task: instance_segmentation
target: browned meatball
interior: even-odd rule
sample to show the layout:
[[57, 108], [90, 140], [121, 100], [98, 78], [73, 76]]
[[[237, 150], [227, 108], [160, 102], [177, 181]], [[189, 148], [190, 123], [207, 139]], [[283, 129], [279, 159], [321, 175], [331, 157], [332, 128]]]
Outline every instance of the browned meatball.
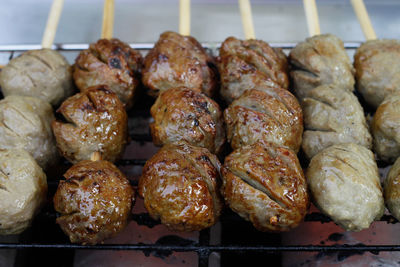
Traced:
[[294, 96], [288, 91], [284, 89], [273, 88], [271, 87], [263, 91], [254, 89], [245, 91], [242, 96], [235, 100], [224, 112], [224, 116], [227, 129], [227, 138], [233, 149], [259, 142], [270, 142], [280, 146], [284, 146], [293, 149], [296, 153], [301, 145], [303, 129], [303, 120], [302, 111], [298, 102]]
[[194, 90], [204, 93], [209, 96], [212, 96], [217, 86], [216, 75], [216, 70], [214, 66], [214, 61], [212, 57], [208, 55], [197, 40], [190, 36], [184, 36], [174, 32], [164, 32], [154, 47], [147, 55], [144, 60], [144, 68], [142, 74], [142, 78], [143, 84], [149, 88], [149, 94], [153, 96], [157, 96], [159, 92], [165, 90], [182, 86]]
[[107, 85], [111, 90], [117, 94], [120, 99], [128, 108], [132, 105], [134, 96], [140, 81], [140, 75], [142, 64], [142, 56], [127, 44], [117, 39], [102, 39], [95, 43], [90, 45], [89, 49], [82, 51], [77, 58], [74, 67], [73, 77], [78, 88], [83, 91], [90, 87], [100, 85]]
[[134, 192], [125, 176], [118, 168], [108, 161], [83, 161], [71, 167], [64, 175], [66, 180], [61, 180], [54, 198], [54, 209], [62, 215], [56, 220], [65, 234], [69, 236], [71, 242], [75, 243], [90, 244], [96, 244], [119, 233], [127, 224], [127, 220], [131, 210], [132, 202], [134, 199]]
[[117, 95], [103, 86], [96, 86], [88, 89], [65, 100], [57, 111], [65, 118], [66, 122], [58, 120], [52, 122], [52, 126], [59, 150], [64, 157], [73, 163], [90, 159], [93, 152], [100, 152], [103, 159], [113, 162], [117, 160], [124, 151], [127, 141], [128, 132], [127, 125], [127, 115], [122, 103], [118, 98]]
[[292, 150], [281, 147], [269, 145], [253, 144], [255, 145], [245, 146], [232, 152], [225, 160], [223, 171], [222, 169], [223, 181], [222, 192], [226, 202], [234, 211], [247, 220], [250, 220], [257, 229], [263, 231], [287, 231], [297, 226], [303, 219], [307, 211], [309, 203], [309, 197], [307, 191], [306, 181], [296, 155]]
[[161, 145], [177, 141], [184, 140], [193, 145], [206, 148], [213, 153], [218, 153], [225, 141], [225, 130], [223, 126], [223, 120], [222, 113], [217, 103], [203, 94], [186, 88], [174, 88], [161, 93], [154, 104], [151, 109], [151, 114], [154, 118], [154, 122], [150, 124], [151, 131], [153, 138], [153, 142], [157, 145]]
[[289, 85], [288, 74], [288, 64], [286, 56], [281, 49], [271, 48], [266, 42], [259, 40], [250, 40], [242, 41], [230, 36], [222, 44], [220, 50], [220, 57], [218, 61], [218, 67], [221, 77], [221, 94], [228, 103], [239, 97], [245, 90], [252, 89], [257, 89], [261, 86], [281, 87], [287, 89]]
[[222, 201], [219, 194], [220, 164], [217, 158], [206, 149], [189, 145], [185, 143], [178, 144], [168, 144], [161, 148], [152, 158], [148, 160], [143, 170], [142, 176], [139, 182], [139, 193], [144, 199], [144, 204], [150, 215], [153, 219], [158, 219], [170, 229], [177, 231], [194, 231], [203, 229], [211, 226], [216, 223], [220, 214], [222, 206]]

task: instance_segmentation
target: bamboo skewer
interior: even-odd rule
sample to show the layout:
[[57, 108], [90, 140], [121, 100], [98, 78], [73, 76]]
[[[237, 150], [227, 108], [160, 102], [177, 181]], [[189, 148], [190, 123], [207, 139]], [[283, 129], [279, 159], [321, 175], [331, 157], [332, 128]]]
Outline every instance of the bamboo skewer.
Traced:
[[319, 35], [320, 33], [320, 28], [318, 14], [315, 0], [303, 0], [304, 10], [305, 8], [305, 13], [307, 21], [309, 36]]
[[239, 0], [239, 7], [241, 15], [243, 28], [245, 36], [245, 39], [255, 39], [255, 34], [253, 22], [250, 0]]
[[372, 25], [367, 11], [364, 3], [363, 0], [351, 0], [351, 3], [358, 19], [365, 37], [368, 40], [372, 40], [377, 39], [377, 37]]
[[179, 9], [179, 32], [181, 35], [188, 36], [190, 35], [190, 31], [191, 23], [190, 18], [191, 20], [190, 5], [190, 0], [180, 0]]
[[60, 16], [61, 16], [64, 0], [54, 0], [51, 7], [49, 15], [47, 21], [45, 30], [43, 35], [42, 42], [42, 48], [51, 48], [54, 41], [55, 36]]
[[93, 161], [97, 161], [102, 160], [102, 158], [101, 153], [96, 151], [97, 152], [93, 152], [91, 155], [90, 160]]
[[114, 0], [106, 0], [104, 1], [103, 14], [102, 27], [101, 38], [104, 39], [111, 39], [113, 35], [114, 14]]

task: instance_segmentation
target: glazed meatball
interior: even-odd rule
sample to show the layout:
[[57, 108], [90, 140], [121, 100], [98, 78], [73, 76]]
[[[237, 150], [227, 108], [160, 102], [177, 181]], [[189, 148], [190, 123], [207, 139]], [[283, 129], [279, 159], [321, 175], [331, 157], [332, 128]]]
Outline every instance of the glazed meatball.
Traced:
[[216, 74], [216, 69], [214, 61], [212, 57], [208, 55], [199, 42], [191, 36], [184, 36], [174, 32], [164, 32], [153, 48], [147, 55], [144, 60], [144, 65], [142, 81], [145, 86], [149, 89], [148, 93], [153, 96], [157, 96], [159, 92], [178, 87], [184, 87], [204, 93], [209, 96], [212, 96], [217, 87]]
[[230, 36], [222, 44], [220, 50], [220, 56], [218, 62], [218, 68], [221, 78], [221, 94], [228, 104], [239, 97], [245, 90], [256, 89], [261, 86], [280, 87], [287, 89], [289, 85], [288, 74], [288, 65], [286, 55], [278, 48], [271, 48], [267, 43], [260, 40], [248, 40], [242, 41]]
[[222, 201], [219, 193], [220, 175], [220, 164], [216, 156], [210, 153], [207, 149], [193, 146], [185, 143], [178, 144], [167, 144], [160, 149], [153, 157], [146, 162], [139, 183], [139, 195], [144, 198], [144, 204], [151, 217], [157, 220], [160, 219], [162, 223], [172, 230], [177, 231], [195, 231], [210, 227], [216, 223], [220, 214], [222, 206]]
[[386, 204], [389, 210], [394, 217], [398, 220], [400, 220], [400, 159], [399, 157], [391, 168], [384, 182], [384, 195]]
[[77, 86], [81, 92], [85, 91], [89, 87], [101, 85], [107, 85], [120, 99], [128, 108], [132, 106], [134, 98], [140, 82], [140, 74], [142, 66], [142, 59], [141, 54], [133, 49], [127, 44], [117, 39], [102, 39], [95, 43], [90, 45], [89, 49], [82, 51], [77, 58], [74, 67], [73, 77]]
[[227, 138], [233, 149], [259, 142], [270, 142], [280, 146], [288, 147], [297, 152], [301, 144], [303, 129], [303, 122], [302, 111], [299, 104], [294, 96], [288, 91], [284, 89], [274, 88], [271, 87], [264, 90], [247, 90], [224, 111], [224, 116], [227, 129]]
[[55, 140], [51, 128], [51, 124], [54, 119], [53, 109], [49, 103], [35, 97], [17, 96], [9, 96], [0, 101], [0, 149], [23, 149], [30, 153], [42, 168], [46, 169], [56, 163], [58, 156]]
[[225, 141], [225, 129], [224, 129], [222, 113], [217, 103], [201, 93], [185, 88], [174, 88], [160, 93], [155, 103], [151, 109], [151, 114], [154, 118], [154, 122], [150, 124], [151, 133], [153, 137], [153, 142], [157, 145], [161, 145], [183, 140], [193, 145], [206, 148], [213, 153], [219, 153]]
[[64, 99], [73, 94], [74, 89], [72, 79], [70, 66], [65, 58], [59, 53], [50, 49], [41, 49], [28, 51], [10, 61], [6, 67], [4, 67], [0, 73], [0, 84], [4, 96], [15, 95], [37, 97], [55, 106], [59, 105]]
[[291, 50], [289, 57], [290, 62], [293, 68], [290, 74], [293, 80], [293, 86], [296, 94], [301, 102], [303, 98], [307, 96], [308, 92], [318, 86], [322, 85], [335, 83], [339, 87], [344, 88], [350, 91], [354, 91], [354, 79], [353, 75], [354, 71], [353, 67], [341, 40], [335, 36], [330, 34], [324, 34], [307, 38], [305, 42], [298, 43], [295, 48]]
[[320, 151], [334, 144], [347, 143], [356, 143], [370, 149], [372, 146], [372, 138], [369, 132], [363, 110], [356, 96], [348, 90], [340, 88], [335, 85], [321, 85], [308, 92], [308, 96], [304, 98], [302, 103], [304, 118], [304, 124], [305, 130], [303, 136], [302, 148], [308, 158], [311, 158]]
[[255, 145], [244, 146], [234, 151], [225, 159], [224, 168], [222, 172], [223, 180], [222, 192], [226, 202], [230, 207], [234, 211], [247, 220], [249, 220], [253, 223], [254, 227], [261, 231], [287, 231], [297, 226], [303, 219], [308, 209], [309, 201], [306, 182], [300, 165], [296, 155], [292, 150], [286, 148], [270, 145], [253, 144]]
[[369, 40], [360, 46], [357, 50], [354, 57], [354, 66], [356, 70], [357, 89], [368, 103], [376, 109], [385, 98], [385, 97], [397, 91], [400, 91], [400, 41], [396, 40]]
[[100, 152], [103, 159], [113, 162], [120, 158], [126, 145], [128, 136], [127, 121], [127, 115], [122, 103], [114, 92], [110, 91], [104, 86], [98, 86], [87, 89], [83, 92], [73, 96], [64, 101], [57, 111], [65, 118], [65, 122], [56, 119], [52, 124], [53, 131], [55, 136], [60, 153], [73, 164], [83, 160], [89, 160], [91, 156], [94, 152]]
[[377, 166], [372, 152], [366, 148], [356, 144], [349, 143], [345, 144], [337, 144], [323, 150], [313, 157], [306, 173], [307, 180], [315, 203], [319, 209], [347, 231], [360, 231], [369, 227], [372, 222], [378, 219], [383, 215], [384, 209], [384, 204]]
[[47, 185], [46, 176], [40, 167], [29, 153], [21, 149], [12, 149], [8, 150], [0, 150], [0, 234], [18, 234], [28, 228], [34, 216], [39, 210], [46, 199], [47, 191]]
[[94, 244], [100, 243], [120, 232], [126, 226], [134, 198], [133, 190], [124, 174], [114, 165], [107, 161], [83, 161], [74, 165], [64, 174], [65, 180], [61, 180], [54, 197], [54, 209], [62, 215], [55, 220], [64, 232], [70, 239], [71, 243]]
[[386, 98], [378, 108], [375, 114], [371, 125], [372, 131], [374, 138], [374, 149], [380, 158], [387, 161], [392, 162], [398, 157], [400, 157], [400, 92], [396, 92]]

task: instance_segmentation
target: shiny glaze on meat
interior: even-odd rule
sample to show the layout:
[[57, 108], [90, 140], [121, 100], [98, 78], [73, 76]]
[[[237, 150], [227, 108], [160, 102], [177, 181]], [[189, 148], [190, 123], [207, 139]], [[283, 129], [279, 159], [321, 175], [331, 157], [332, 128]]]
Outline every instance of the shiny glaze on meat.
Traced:
[[90, 159], [93, 152], [100, 152], [103, 159], [113, 162], [119, 158], [123, 152], [127, 142], [128, 133], [127, 124], [127, 115], [122, 103], [118, 98], [116, 94], [110, 91], [105, 86], [98, 86], [87, 89], [83, 92], [73, 96], [64, 101], [57, 111], [65, 118], [66, 122], [57, 120], [52, 123], [52, 126], [59, 150], [63, 156], [73, 163]]
[[400, 41], [396, 40], [369, 40], [361, 45], [357, 50], [354, 56], [354, 66], [356, 70], [357, 89], [368, 103], [375, 108], [388, 96], [397, 91], [398, 93], [400, 90]]
[[101, 85], [107, 85], [111, 90], [117, 94], [121, 101], [125, 104], [127, 108], [131, 107], [137, 89], [140, 82], [140, 74], [142, 66], [142, 58], [141, 54], [133, 49], [127, 44], [117, 39], [101, 39], [95, 43], [91, 44], [89, 49], [82, 51], [77, 58], [75, 63], [73, 75], [76, 84], [80, 91], [84, 91], [89, 87]]
[[292, 65], [292, 70], [290, 74], [293, 81], [293, 88], [300, 101], [309, 94], [307, 92], [318, 86], [328, 84], [336, 84], [336, 86], [352, 91], [354, 90], [354, 71], [353, 67], [341, 40], [336, 36], [329, 34], [323, 34], [308, 38], [303, 42], [297, 44], [295, 48], [291, 50], [289, 57], [290, 62]]
[[265, 88], [263, 91], [254, 89], [245, 91], [242, 96], [235, 100], [224, 112], [224, 116], [227, 129], [227, 138], [233, 149], [246, 145], [253, 144], [259, 142], [270, 142], [280, 146], [288, 147], [297, 152], [301, 144], [303, 129], [303, 117], [301, 108], [295, 97], [288, 91], [284, 89], [272, 88]]
[[150, 124], [151, 132], [154, 144], [161, 145], [168, 143], [172, 143], [176, 141], [184, 140], [193, 145], [206, 148], [213, 153], [218, 153], [221, 149], [225, 141], [225, 131], [222, 113], [217, 103], [203, 94], [186, 88], [176, 88], [161, 92], [151, 110], [151, 114], [154, 118], [154, 122]]
[[109, 162], [105, 161], [83, 161], [73, 166], [64, 174], [65, 180], [61, 180], [54, 198], [54, 209], [62, 215], [56, 219], [64, 233], [68, 235], [72, 243], [93, 244], [100, 243], [120, 232], [127, 224], [127, 220], [130, 213], [134, 197], [133, 190], [125, 176], [116, 166]]
[[148, 93], [153, 96], [157, 96], [161, 90], [162, 91], [181, 86], [204, 93], [209, 96], [212, 96], [217, 87], [217, 80], [216, 69], [213, 58], [208, 55], [197, 40], [190, 36], [183, 36], [174, 32], [164, 32], [153, 48], [146, 56], [144, 60], [144, 68], [142, 74], [142, 83], [149, 89]]
[[145, 164], [139, 184], [139, 195], [144, 198], [144, 204], [150, 215], [153, 219], [158, 219], [170, 229], [176, 231], [196, 231], [210, 227], [216, 223], [220, 214], [222, 206], [222, 202], [219, 191], [220, 179], [220, 164], [217, 158], [206, 149], [189, 145], [185, 143], [178, 144], [166, 144], [150, 159]]
[[236, 212], [246, 220], [250, 220], [257, 229], [261, 231], [287, 231], [297, 226], [303, 219], [307, 211], [309, 203], [309, 197], [307, 191], [306, 181], [296, 155], [292, 150], [281, 147], [277, 147], [271, 144], [267, 145], [256, 144], [248, 146], [245, 146], [234, 151], [225, 159], [224, 168], [222, 172], [223, 176], [223, 183], [222, 192], [226, 202], [232, 210]]
[[286, 89], [289, 87], [288, 70], [288, 63], [285, 55], [281, 49], [271, 48], [266, 42], [259, 40], [248, 40], [242, 41], [230, 36], [222, 44], [220, 50], [220, 56], [218, 60], [218, 68], [221, 78], [221, 94], [228, 104], [238, 98], [245, 90], [256, 89], [267, 86], [274, 87], [281, 87]]

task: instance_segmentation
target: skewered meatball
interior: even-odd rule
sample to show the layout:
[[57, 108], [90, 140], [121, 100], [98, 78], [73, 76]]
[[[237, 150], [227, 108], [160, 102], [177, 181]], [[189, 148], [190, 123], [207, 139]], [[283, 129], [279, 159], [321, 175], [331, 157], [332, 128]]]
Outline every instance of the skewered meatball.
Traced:
[[356, 144], [349, 143], [334, 145], [320, 152], [312, 158], [306, 174], [307, 180], [316, 206], [333, 220], [347, 231], [359, 231], [368, 228], [373, 221], [378, 219], [383, 215], [384, 209], [384, 204], [377, 166], [372, 152], [366, 148]]
[[34, 159], [29, 153], [21, 149], [11, 149], [9, 150], [0, 150], [0, 234], [18, 234], [25, 230], [30, 224], [34, 216], [39, 210], [42, 205], [46, 200], [47, 188], [46, 176]]
[[400, 41], [396, 40], [370, 40], [361, 45], [357, 50], [354, 57], [354, 64], [356, 71], [357, 89], [363, 96], [367, 103], [376, 108], [382, 103], [386, 96], [400, 90]]
[[227, 138], [234, 150], [242, 146], [253, 144], [259, 142], [270, 142], [280, 146], [288, 147], [297, 152], [301, 144], [303, 129], [303, 122], [302, 111], [296, 98], [288, 91], [284, 89], [274, 88], [271, 87], [264, 90], [247, 90], [224, 111], [224, 116], [227, 129]]
[[99, 243], [119, 233], [127, 224], [127, 220], [131, 210], [132, 202], [134, 198], [133, 190], [125, 176], [116, 166], [107, 161], [83, 161], [74, 165], [64, 174], [65, 180], [61, 180], [54, 198], [54, 209], [62, 215], [56, 220], [66, 235], [68, 235], [72, 243], [93, 244]]
[[209, 96], [212, 96], [217, 87], [215, 62], [212, 57], [208, 55], [199, 42], [191, 36], [184, 36], [174, 32], [164, 32], [154, 47], [147, 55], [144, 60], [143, 78], [142, 79], [144, 85], [149, 89], [148, 94], [154, 96], [158, 96], [159, 92], [178, 87], [185, 87], [200, 92], [202, 92]]
[[157, 220], [158, 219], [170, 229], [177, 231], [194, 231], [203, 229], [211, 226], [216, 223], [220, 214], [222, 206], [222, 201], [219, 194], [220, 164], [217, 158], [206, 149], [189, 145], [185, 143], [179, 144], [168, 144], [164, 146], [150, 159], [145, 164], [139, 184], [139, 193], [144, 199], [144, 204], [151, 217]]
[[50, 104], [38, 98], [22, 96], [9, 96], [0, 101], [0, 149], [23, 149], [30, 153], [41, 167], [45, 169], [51, 166], [57, 161], [58, 157], [55, 141], [51, 128], [51, 124], [54, 119], [53, 109]]
[[142, 66], [142, 59], [141, 55], [127, 44], [117, 39], [100, 39], [97, 43], [91, 44], [88, 50], [82, 51], [76, 59], [73, 75], [77, 87], [83, 92], [89, 87], [101, 85], [107, 85], [120, 99], [128, 108], [132, 106], [134, 97], [138, 88], [140, 81], [140, 74]]
[[389, 210], [394, 217], [399, 220], [400, 220], [400, 157], [399, 157], [391, 168], [384, 182], [384, 191], [385, 201]]
[[73, 86], [70, 66], [65, 58], [59, 53], [50, 49], [41, 49], [28, 51], [10, 61], [6, 67], [4, 67], [0, 73], [0, 83], [4, 96], [15, 95], [28, 96], [37, 97], [55, 106], [59, 105], [64, 99], [73, 94]]
[[269, 145], [253, 144], [255, 145], [245, 146], [232, 152], [225, 160], [223, 172], [223, 183], [222, 192], [226, 202], [234, 211], [247, 220], [250, 220], [257, 229], [263, 231], [287, 231], [297, 226], [303, 219], [307, 211], [309, 200], [305, 179], [299, 162], [295, 153], [289, 149]]
[[100, 152], [103, 159], [113, 162], [120, 158], [123, 152], [127, 142], [128, 133], [127, 124], [127, 115], [123, 105], [114, 92], [110, 91], [104, 86], [98, 86], [89, 88], [83, 92], [73, 96], [64, 101], [57, 111], [65, 118], [66, 122], [55, 120], [52, 124], [53, 131], [56, 138], [58, 148], [62, 155], [72, 163], [76, 163], [83, 160], [88, 160], [94, 152]]
[[373, 118], [372, 125], [372, 131], [374, 138], [374, 149], [380, 158], [387, 161], [392, 162], [398, 157], [400, 157], [400, 91], [387, 97], [378, 108]]
[[222, 44], [220, 50], [220, 57], [218, 61], [218, 67], [221, 77], [221, 94], [228, 104], [230, 103], [241, 95], [245, 90], [252, 89], [257, 89], [261, 86], [280, 87], [287, 89], [289, 85], [288, 74], [288, 65], [286, 55], [278, 48], [271, 48], [267, 43], [260, 40], [250, 40], [242, 41], [230, 36]]
[[299, 43], [290, 53], [289, 59], [294, 69], [290, 73], [293, 80], [293, 86], [296, 94], [301, 102], [303, 98], [307, 96], [309, 91], [320, 85], [336, 83], [338, 87], [344, 88], [350, 91], [354, 91], [354, 78], [353, 76], [354, 70], [341, 40], [335, 36], [330, 34], [324, 34], [307, 38], [305, 42]]
[[217, 103], [201, 93], [185, 88], [174, 88], [161, 93], [154, 104], [151, 109], [151, 113], [155, 121], [149, 125], [153, 138], [153, 142], [157, 145], [161, 145], [177, 141], [184, 140], [193, 145], [206, 148], [213, 153], [219, 153], [225, 141], [225, 130], [223, 126], [223, 122], [222, 113]]
[[372, 138], [369, 132], [363, 110], [356, 96], [348, 90], [340, 88], [335, 85], [321, 85], [308, 92], [307, 97], [303, 99], [302, 105], [304, 116], [304, 124], [305, 130], [303, 136], [302, 148], [308, 158], [311, 158], [320, 151], [334, 144], [347, 143], [356, 143], [370, 149], [372, 146]]

